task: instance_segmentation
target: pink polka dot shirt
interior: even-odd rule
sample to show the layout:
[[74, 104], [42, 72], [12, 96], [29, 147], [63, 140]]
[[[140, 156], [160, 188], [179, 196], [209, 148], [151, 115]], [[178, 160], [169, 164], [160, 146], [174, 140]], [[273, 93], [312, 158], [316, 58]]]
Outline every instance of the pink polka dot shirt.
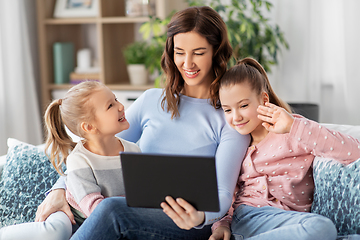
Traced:
[[[334, 159], [343, 163], [348, 164], [360, 158], [360, 142], [356, 139], [346, 135], [328, 129], [315, 122], [294, 114], [295, 119], [289, 134], [277, 134], [269, 132], [267, 136], [257, 145], [249, 147], [242, 165], [240, 176], [238, 180], [238, 186], [233, 207], [235, 209], [242, 204], [256, 207], [271, 206], [287, 210], [292, 210], [304, 212], [309, 212], [313, 201], [314, 183], [312, 173], [312, 164], [315, 156], [330, 158]], [[220, 221], [214, 224], [213, 229], [221, 225], [228, 225], [232, 216], [227, 216]]]

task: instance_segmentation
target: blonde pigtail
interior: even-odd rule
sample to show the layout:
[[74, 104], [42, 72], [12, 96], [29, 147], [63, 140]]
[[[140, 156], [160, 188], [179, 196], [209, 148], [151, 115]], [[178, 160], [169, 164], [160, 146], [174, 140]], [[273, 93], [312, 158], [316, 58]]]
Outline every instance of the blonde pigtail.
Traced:
[[62, 120], [60, 107], [62, 103], [62, 99], [58, 99], [60, 100], [55, 100], [50, 104], [46, 110], [44, 117], [47, 135], [45, 147], [46, 154], [49, 148], [50, 150], [51, 148], [49, 157], [52, 164], [56, 170], [60, 174], [64, 176], [63, 167], [66, 163], [66, 159], [70, 151], [74, 148], [76, 144], [72, 140], [67, 133], [65, 126]]

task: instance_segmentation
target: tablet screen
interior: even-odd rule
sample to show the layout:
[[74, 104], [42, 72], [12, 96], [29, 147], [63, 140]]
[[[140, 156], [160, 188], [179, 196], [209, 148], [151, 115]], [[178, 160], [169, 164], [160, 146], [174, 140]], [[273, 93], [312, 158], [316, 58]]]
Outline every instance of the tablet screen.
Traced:
[[122, 167], [125, 189], [126, 198], [128, 206], [133, 207], [160, 208], [160, 204], [165, 201], [165, 196], [171, 196], [175, 199], [179, 197], [183, 198], [195, 207], [199, 211], [206, 211], [219, 212], [219, 204], [217, 183], [215, 161], [215, 157], [201, 156], [152, 154], [121, 152], [120, 156]]

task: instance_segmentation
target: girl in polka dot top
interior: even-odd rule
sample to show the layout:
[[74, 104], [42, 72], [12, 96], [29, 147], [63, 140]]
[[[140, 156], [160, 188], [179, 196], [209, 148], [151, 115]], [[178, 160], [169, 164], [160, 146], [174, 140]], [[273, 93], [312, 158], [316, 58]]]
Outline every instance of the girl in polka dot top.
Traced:
[[288, 105], [277, 97], [270, 84], [265, 71], [255, 59], [245, 58], [235, 66], [228, 70], [219, 82], [219, 96], [228, 124], [242, 134], [251, 134], [251, 142], [243, 162], [234, 199], [233, 207], [223, 219], [213, 225], [213, 234], [209, 240], [224, 239], [230, 239], [231, 233], [235, 239], [332, 239], [336, 239], [337, 233], [334, 224], [327, 218], [310, 212], [311, 205], [313, 200], [314, 184], [312, 173], [312, 164], [315, 156], [331, 158], [343, 163], [348, 164], [360, 158], [360, 145], [359, 141], [347, 135], [329, 130], [315, 122], [298, 115], [292, 114]]

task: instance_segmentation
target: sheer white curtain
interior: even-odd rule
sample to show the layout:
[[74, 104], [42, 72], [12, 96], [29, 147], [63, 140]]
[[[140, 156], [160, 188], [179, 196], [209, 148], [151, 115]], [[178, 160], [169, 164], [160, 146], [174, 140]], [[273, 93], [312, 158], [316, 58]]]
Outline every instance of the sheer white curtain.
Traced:
[[38, 144], [42, 142], [42, 131], [38, 97], [36, 90], [37, 71], [35, 66], [36, 62], [36, 25], [35, 4], [35, 0], [18, 0], [4, 1], [0, 0], [0, 5], [0, 155], [6, 154], [7, 148], [6, 141], [8, 137], [16, 138], [23, 141], [34, 144]]
[[291, 46], [289, 51], [283, 50], [279, 66], [275, 67], [270, 77], [276, 92], [285, 100], [289, 102], [311, 102], [320, 104], [320, 122], [347, 124], [360, 124], [360, 70], [360, 62], [359, 58], [360, 52], [360, 16], [357, 12], [360, 8], [360, 0], [271, 0], [274, 5], [271, 15], [272, 20], [279, 24], [280, 28], [285, 32], [285, 36]]

